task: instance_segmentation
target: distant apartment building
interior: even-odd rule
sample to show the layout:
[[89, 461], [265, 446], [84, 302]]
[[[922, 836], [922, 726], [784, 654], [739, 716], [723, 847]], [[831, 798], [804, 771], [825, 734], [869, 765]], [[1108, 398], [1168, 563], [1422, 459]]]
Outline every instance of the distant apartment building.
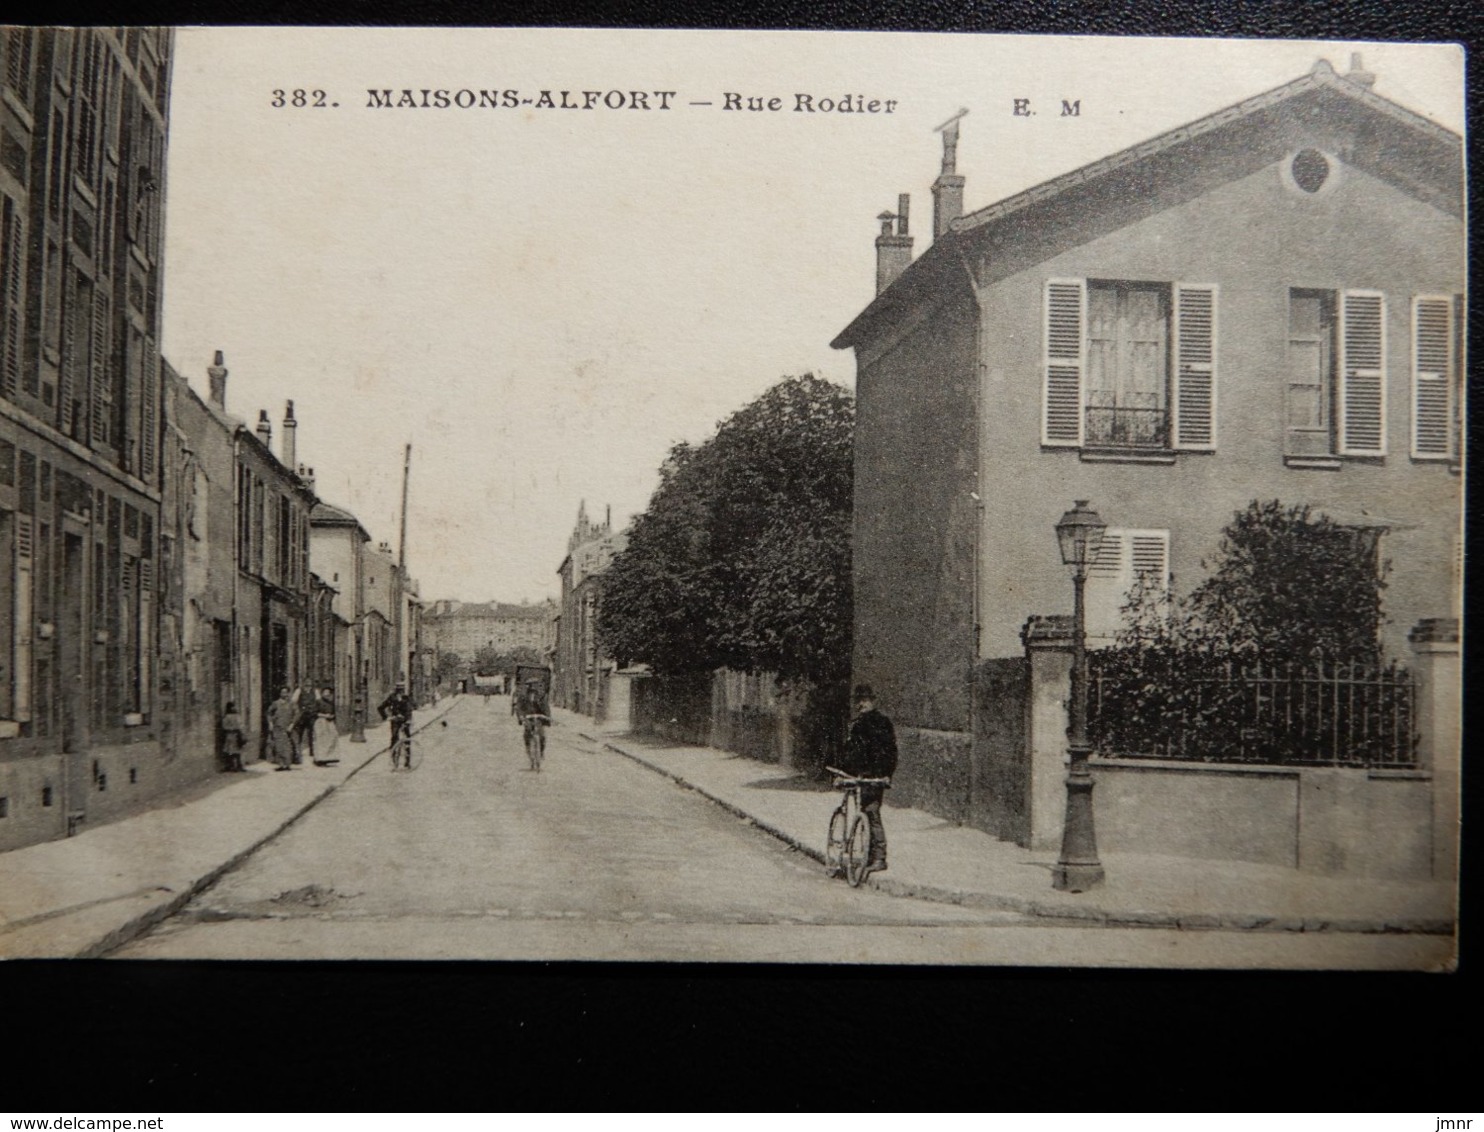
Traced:
[[471, 602], [444, 599], [431, 602], [424, 611], [422, 621], [424, 647], [443, 653], [452, 653], [469, 662], [481, 649], [490, 649], [503, 655], [526, 649], [540, 656], [545, 646], [548, 625], [557, 607], [550, 601], [537, 603]]
[[156, 659], [160, 539], [161, 365], [159, 350], [165, 159], [172, 37], [169, 31], [143, 28], [9, 29], [0, 32], [0, 610], [0, 849], [59, 835], [170, 786], [159, 729]]

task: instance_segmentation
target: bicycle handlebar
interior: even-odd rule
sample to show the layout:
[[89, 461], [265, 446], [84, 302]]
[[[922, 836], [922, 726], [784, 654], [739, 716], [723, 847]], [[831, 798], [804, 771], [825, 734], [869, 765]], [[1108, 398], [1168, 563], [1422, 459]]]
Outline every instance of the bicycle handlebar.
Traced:
[[837, 768], [826, 766], [825, 770], [835, 776], [835, 786], [843, 786], [873, 784], [889, 784], [891, 780], [889, 777], [864, 777], [851, 775]]

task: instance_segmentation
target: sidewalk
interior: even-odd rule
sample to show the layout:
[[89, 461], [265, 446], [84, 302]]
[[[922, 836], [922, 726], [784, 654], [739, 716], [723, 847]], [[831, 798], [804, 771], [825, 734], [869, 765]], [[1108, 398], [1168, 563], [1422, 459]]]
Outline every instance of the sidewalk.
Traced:
[[[87, 958], [101, 956], [131, 940], [184, 906], [190, 899], [316, 805], [357, 772], [386, 753], [385, 728], [376, 727], [364, 745], [339, 739], [340, 764], [330, 767], [296, 766], [291, 774], [274, 774], [268, 762], [257, 762], [218, 789], [186, 801], [164, 799], [159, 806], [68, 838], [0, 853], [0, 958]], [[440, 718], [459, 701], [452, 699], [414, 713], [415, 732]]]
[[[866, 884], [889, 894], [1004, 910], [1064, 923], [1192, 929], [1454, 933], [1454, 889], [1448, 884], [1318, 876], [1287, 868], [1227, 861], [1116, 853], [1101, 854], [1107, 877], [1103, 886], [1086, 894], [1059, 893], [1050, 886], [1057, 852], [1033, 852], [921, 811], [891, 806], [889, 799], [884, 815], [890, 847], [890, 870], [867, 877]], [[702, 794], [822, 863], [828, 819], [838, 797], [827, 784], [814, 784], [784, 768], [715, 749], [677, 746], [640, 736], [611, 734], [588, 718], [558, 709], [555, 715], [567, 727]]]

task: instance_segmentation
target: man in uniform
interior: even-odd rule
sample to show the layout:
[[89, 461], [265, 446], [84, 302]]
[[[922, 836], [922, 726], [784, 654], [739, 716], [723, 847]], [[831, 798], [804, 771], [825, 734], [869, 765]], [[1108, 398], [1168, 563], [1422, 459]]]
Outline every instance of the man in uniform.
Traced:
[[[851, 776], [863, 778], [890, 778], [896, 771], [898, 754], [893, 725], [887, 717], [875, 708], [874, 692], [867, 683], [855, 686], [853, 698], [858, 713], [850, 728], [843, 767]], [[860, 791], [861, 805], [869, 824], [871, 842], [866, 869], [867, 873], [885, 870], [887, 844], [881, 814], [884, 792], [889, 783], [863, 784]]]

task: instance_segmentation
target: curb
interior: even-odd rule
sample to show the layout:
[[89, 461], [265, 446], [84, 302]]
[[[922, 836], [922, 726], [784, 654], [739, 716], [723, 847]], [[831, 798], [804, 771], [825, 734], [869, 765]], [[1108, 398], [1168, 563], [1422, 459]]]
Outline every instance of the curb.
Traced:
[[[1070, 907], [1028, 898], [957, 890], [872, 875], [862, 885], [892, 896], [1014, 913], [1070, 925], [1127, 928], [1171, 929], [1185, 931], [1213, 931], [1453, 935], [1455, 924], [1445, 919], [1427, 917], [1414, 919], [1372, 920], [1315, 917], [1283, 918], [1250, 913], [1204, 914], [1109, 910], [1095, 907]], [[817, 848], [743, 810], [739, 806], [661, 766], [601, 738], [579, 731], [580, 736], [632, 761], [701, 796], [823, 865], [825, 855]]]
[[[76, 953], [74, 957], [83, 959], [104, 958], [178, 912], [187, 904], [292, 826], [367, 766], [390, 750], [389, 745], [377, 750], [352, 769], [338, 782], [330, 784], [260, 838], [188, 885], [184, 891], [133, 917]], [[456, 702], [440, 714], [429, 719], [414, 729], [412, 734], [417, 734], [445, 717], [457, 706]]]

